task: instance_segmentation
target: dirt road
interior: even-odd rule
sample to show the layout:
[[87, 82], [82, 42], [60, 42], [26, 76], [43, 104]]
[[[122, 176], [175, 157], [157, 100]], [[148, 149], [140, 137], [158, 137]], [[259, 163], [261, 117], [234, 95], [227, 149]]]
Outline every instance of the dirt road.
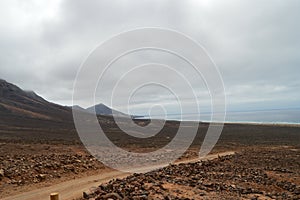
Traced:
[[[59, 192], [61, 200], [72, 200], [78, 198], [82, 196], [83, 191], [87, 191], [89, 188], [100, 185], [102, 183], [108, 182], [109, 180], [117, 178], [123, 178], [131, 174], [128, 173], [117, 171], [113, 171], [103, 174], [95, 175], [82, 178], [78, 179], [71, 180], [47, 187], [42, 188], [33, 190], [13, 196], [7, 197], [1, 200], [49, 200], [50, 193], [55, 192]], [[217, 158], [219, 156], [231, 155], [235, 153], [232, 151], [228, 151], [226, 152], [220, 153], [206, 156], [206, 157], [176, 162], [176, 164], [192, 162], [196, 162], [200, 160], [208, 160]], [[161, 165], [155, 165], [145, 168], [135, 170], [138, 172], [143, 172], [160, 168], [165, 166]]]

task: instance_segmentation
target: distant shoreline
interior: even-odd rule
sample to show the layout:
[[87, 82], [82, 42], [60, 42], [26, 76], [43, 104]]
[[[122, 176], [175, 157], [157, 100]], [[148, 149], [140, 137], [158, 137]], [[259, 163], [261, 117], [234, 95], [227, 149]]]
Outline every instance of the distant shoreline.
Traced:
[[[171, 119], [167, 119], [151, 118], [154, 120], [159, 120], [172, 121], [176, 121], [180, 122], [182, 121], [187, 122], [191, 122], [208, 123], [213, 123], [217, 124], [221, 123], [228, 124], [236, 124], [240, 125], [244, 124], [249, 125], [266, 125], [283, 126], [296, 127], [300, 127], [300, 121], [299, 123], [295, 122], [265, 122], [247, 121], [226, 121], [222, 122], [212, 121], [207, 121], [189, 120], [185, 120]], [[150, 118], [138, 118], [135, 120], [150, 120]]]
[[[245, 122], [241, 121], [237, 122], [232, 121], [230, 122], [224, 122], [224, 124], [239, 124], [260, 125], [268, 125], [281, 126], [296, 127], [300, 127], [300, 123], [288, 122]], [[211, 123], [211, 122], [205, 122], [207, 123]], [[212, 122], [212, 124], [213, 123], [215, 122]]]

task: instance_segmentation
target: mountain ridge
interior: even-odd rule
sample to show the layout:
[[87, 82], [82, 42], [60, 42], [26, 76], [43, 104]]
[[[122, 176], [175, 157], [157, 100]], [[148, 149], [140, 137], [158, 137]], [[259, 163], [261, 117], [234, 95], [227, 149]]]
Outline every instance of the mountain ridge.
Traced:
[[113, 116], [111, 115], [122, 117], [122, 116], [124, 117], [128, 117], [129, 115], [116, 110], [109, 107], [102, 103], [98, 103], [100, 104], [97, 104], [93, 106], [86, 108], [85, 110], [90, 113], [100, 115]]
[[64, 121], [65, 119], [72, 120], [72, 109], [83, 111], [81, 112], [87, 112], [92, 114], [112, 116], [113, 115], [126, 117], [131, 116], [111, 108], [102, 103], [100, 103], [85, 109], [77, 105], [69, 106], [64, 106], [50, 102], [40, 96], [33, 91], [27, 91], [23, 90], [18, 86], [8, 82], [4, 79], [0, 79], [0, 115], [8, 114], [23, 117], [35, 118], [52, 120], [57, 121]]
[[[73, 109], [81, 110], [87, 113], [87, 111], [79, 106], [64, 106], [50, 102], [40, 96], [32, 91], [26, 91], [17, 86], [2, 79], [0, 79], [0, 141], [12, 142], [17, 141], [44, 142], [48, 143], [51, 142], [61, 142], [69, 144], [80, 143], [79, 137], [77, 133], [73, 119]], [[113, 121], [112, 115], [108, 115], [114, 111], [108, 111], [111, 109], [103, 104], [102, 105], [106, 107], [106, 112], [99, 112], [102, 114], [108, 114], [107, 116], [98, 115], [98, 119], [104, 121], [106, 120]]]

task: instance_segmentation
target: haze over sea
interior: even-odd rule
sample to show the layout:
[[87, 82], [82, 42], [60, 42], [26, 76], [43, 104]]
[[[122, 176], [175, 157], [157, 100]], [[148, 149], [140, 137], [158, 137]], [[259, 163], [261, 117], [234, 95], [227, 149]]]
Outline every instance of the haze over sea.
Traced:
[[[278, 109], [266, 110], [244, 111], [227, 111], [226, 116], [225, 122], [251, 123], [284, 124], [300, 124], [300, 108], [294, 108], [292, 109]], [[166, 118], [169, 120], [179, 120], [182, 118], [184, 120], [198, 121], [196, 120], [199, 119], [198, 115], [194, 113], [190, 113], [188, 114], [183, 114], [182, 116], [179, 114], [168, 114]], [[206, 122], [210, 122], [211, 120], [211, 114], [209, 113], [201, 113], [200, 116], [200, 121]], [[153, 115], [150, 117], [160, 119], [164, 117], [157, 115]], [[143, 117], [148, 119], [148, 116]]]

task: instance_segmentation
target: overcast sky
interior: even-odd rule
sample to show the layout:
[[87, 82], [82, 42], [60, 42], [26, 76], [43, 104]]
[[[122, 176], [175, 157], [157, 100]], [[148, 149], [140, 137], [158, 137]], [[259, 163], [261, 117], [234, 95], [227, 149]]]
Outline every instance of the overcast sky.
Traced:
[[[151, 0], [147, 1], [139, 0], [106, 1], [76, 0], [53, 0], [49, 1], [31, 0], [26, 1], [18, 0], [1, 0], [0, 5], [0, 77], [27, 90], [32, 90], [48, 100], [64, 105], [70, 105], [72, 101], [72, 92], [74, 80], [78, 69], [83, 61], [95, 47], [113, 35], [135, 28], [144, 27], [159, 27], [173, 29], [188, 35], [204, 46], [218, 67], [223, 78], [226, 91], [228, 110], [249, 110], [299, 107], [300, 95], [300, 27], [299, 23], [300, 15], [300, 1], [294, 0], [230, 0], [226, 1], [202, 0], [189, 1], [177, 0]], [[159, 90], [148, 92], [148, 96], [140, 95], [136, 101], [137, 105], [142, 107], [144, 102], [152, 102], [169, 101], [168, 95]], [[109, 99], [100, 95], [99, 100], [109, 105]], [[205, 94], [202, 98], [203, 102], [209, 100], [209, 96]], [[144, 54], [135, 56], [140, 59], [148, 56]], [[157, 74], [157, 77], [166, 78], [166, 74]], [[83, 101], [82, 107], [90, 106]]]

